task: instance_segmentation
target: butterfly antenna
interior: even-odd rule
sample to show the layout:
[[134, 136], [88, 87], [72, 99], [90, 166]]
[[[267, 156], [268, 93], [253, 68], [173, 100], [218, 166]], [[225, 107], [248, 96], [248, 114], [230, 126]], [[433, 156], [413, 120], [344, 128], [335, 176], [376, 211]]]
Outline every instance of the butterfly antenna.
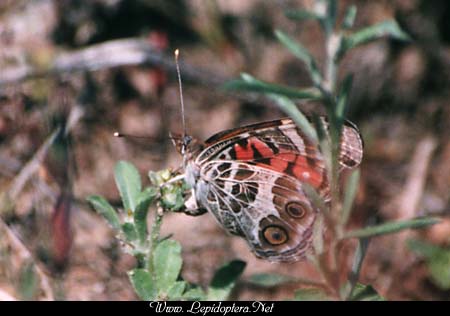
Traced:
[[181, 77], [180, 72], [179, 61], [178, 63], [179, 55], [179, 49], [176, 49], [174, 53], [175, 55], [176, 68], [177, 72], [179, 87], [180, 98], [181, 106], [182, 123], [183, 127], [183, 137], [185, 137], [187, 133], [186, 132], [185, 112], [183, 96], [182, 85]]
[[135, 139], [144, 139], [154, 141], [155, 141], [156, 143], [157, 139], [151, 136], [141, 135], [135, 135], [123, 133], [117, 131], [113, 133], [114, 137], [122, 138]]

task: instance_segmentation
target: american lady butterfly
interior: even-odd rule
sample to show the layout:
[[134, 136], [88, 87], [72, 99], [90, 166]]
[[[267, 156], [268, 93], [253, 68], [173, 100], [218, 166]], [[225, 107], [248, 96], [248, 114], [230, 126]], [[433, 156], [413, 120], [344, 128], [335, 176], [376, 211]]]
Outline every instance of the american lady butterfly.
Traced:
[[[185, 213], [191, 215], [200, 215], [209, 211], [223, 227], [230, 233], [244, 238], [256, 256], [271, 261], [296, 261], [302, 259], [311, 247], [314, 223], [318, 212], [307, 197], [302, 186], [305, 182], [314, 188], [325, 201], [329, 201], [329, 184], [323, 156], [316, 145], [288, 118], [260, 123], [219, 132], [203, 143], [186, 134], [183, 98], [178, 58], [178, 49], [175, 53], [180, 92], [184, 135], [172, 137], [177, 149], [183, 156], [184, 177], [191, 190], [191, 196], [186, 203]], [[358, 129], [347, 121], [343, 128], [341, 136], [339, 162], [342, 169], [356, 168], [362, 160], [363, 144]], [[326, 118], [321, 118], [322, 126], [327, 129]]]
[[[227, 231], [244, 238], [256, 256], [272, 261], [296, 261], [302, 259], [311, 246], [313, 227], [318, 212], [306, 195], [302, 186], [306, 183], [315, 188], [324, 201], [329, 201], [329, 184], [323, 156], [317, 147], [290, 118], [265, 122], [220, 132], [203, 143], [189, 136], [173, 137], [177, 149], [183, 155], [184, 177], [192, 189], [192, 195], [186, 203], [185, 213], [192, 215], [199, 215], [209, 211]], [[356, 127], [347, 122], [342, 130], [339, 161], [342, 169], [356, 168], [362, 160], [363, 148], [362, 140]], [[322, 119], [323, 124], [327, 125], [326, 120]]]

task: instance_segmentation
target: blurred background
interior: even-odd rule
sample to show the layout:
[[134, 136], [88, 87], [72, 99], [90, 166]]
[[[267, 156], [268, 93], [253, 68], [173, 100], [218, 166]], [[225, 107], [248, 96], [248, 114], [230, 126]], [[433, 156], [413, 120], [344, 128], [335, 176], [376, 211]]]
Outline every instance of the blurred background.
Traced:
[[[137, 166], [146, 185], [148, 170], [180, 167], [181, 159], [168, 138], [169, 131], [181, 132], [179, 97], [173, 58], [173, 49], [180, 48], [187, 126], [190, 134], [203, 140], [216, 132], [241, 125], [285, 116], [274, 106], [255, 95], [231, 93], [221, 89], [222, 84], [244, 72], [266, 81], [298, 87], [309, 87], [311, 83], [304, 65], [278, 43], [273, 34], [273, 29], [282, 29], [303, 43], [322, 62], [324, 58], [323, 37], [314, 21], [292, 22], [283, 15], [286, 9], [312, 8], [314, 0], [210, 0], [58, 0], [0, 0], [0, 299], [137, 300], [126, 273], [135, 265], [133, 257], [125, 254], [106, 221], [93, 211], [85, 201], [90, 194], [101, 194], [119, 208], [120, 198], [114, 182], [113, 167], [118, 160], [128, 160]], [[351, 221], [351, 227], [428, 215], [443, 216], [443, 222], [428, 229], [375, 238], [371, 241], [360, 282], [372, 285], [384, 298], [406, 300], [449, 300], [450, 293], [450, 2], [445, 0], [340, 1], [341, 10], [352, 3], [358, 7], [355, 29], [394, 18], [415, 41], [407, 43], [384, 39], [353, 50], [345, 58], [339, 73], [340, 79], [350, 72], [355, 75], [348, 117], [359, 126], [365, 141], [365, 150], [360, 187]], [[271, 264], [253, 257], [243, 240], [227, 235], [208, 214], [195, 218], [180, 214], [170, 214], [164, 218], [163, 234], [172, 234], [183, 246], [183, 277], [190, 282], [206, 285], [221, 264], [236, 257], [249, 263], [232, 297], [239, 300], [275, 300], [291, 298], [298, 285], [292, 284], [267, 289], [255, 286], [246, 281], [251, 274], [276, 272], [295, 277], [319, 277], [309, 263]], [[148, 140], [113, 138], [115, 130], [130, 134], [150, 136]], [[307, 112], [324, 112], [319, 104], [300, 102], [300, 108]]]

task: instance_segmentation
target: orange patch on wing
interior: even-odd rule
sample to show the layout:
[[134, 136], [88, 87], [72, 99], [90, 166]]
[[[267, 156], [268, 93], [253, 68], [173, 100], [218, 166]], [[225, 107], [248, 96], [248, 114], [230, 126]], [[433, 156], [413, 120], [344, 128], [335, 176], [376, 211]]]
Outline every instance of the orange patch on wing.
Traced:
[[238, 144], [238, 143], [234, 145], [234, 149], [236, 153], [236, 160], [253, 160], [255, 157], [255, 150], [263, 157], [270, 157], [274, 154], [271, 148], [267, 144], [254, 137], [252, 137], [247, 140], [246, 146], [242, 146]]
[[[309, 184], [315, 188], [319, 188], [323, 180], [323, 175], [315, 170], [302, 166], [296, 165], [293, 169], [294, 176], [301, 181]], [[305, 176], [307, 172], [308, 176]]]
[[[282, 173], [288, 174], [303, 182], [305, 182], [316, 188], [320, 187], [323, 181], [323, 174], [319, 171], [311, 167], [305, 156], [290, 152], [281, 152], [277, 154], [274, 154], [273, 150], [266, 144], [255, 137], [252, 137], [247, 140], [247, 144], [244, 146], [237, 144], [234, 145], [237, 160], [255, 160], [255, 151], [259, 152], [259, 155], [265, 158], [270, 158], [267, 163], [256, 163], [256, 165]], [[294, 164], [289, 173], [288, 171], [289, 164]]]
[[[302, 182], [306, 182], [315, 188], [319, 188], [323, 181], [323, 174], [319, 171], [315, 169], [311, 168], [304, 156], [302, 156], [290, 153], [282, 153], [277, 155], [270, 159], [270, 165], [266, 164], [260, 163], [258, 165], [278, 172], [287, 174], [296, 178]], [[288, 168], [290, 163], [294, 163], [292, 170]]]
[[288, 163], [286, 160], [278, 158], [279, 157], [275, 157], [271, 159], [270, 160], [270, 165], [264, 165], [265, 167], [269, 167], [269, 168], [282, 173], [285, 172], [286, 168], [288, 167]]
[[298, 155], [294, 153], [284, 152], [280, 153], [275, 156], [277, 159], [283, 160], [287, 162], [292, 162], [296, 161]]
[[253, 152], [250, 146], [248, 146], [248, 145], [244, 147], [239, 145], [240, 144], [235, 144], [234, 147], [234, 149], [236, 153], [236, 159], [239, 160], [250, 160], [254, 158]]
[[307, 162], [305, 157], [301, 156], [297, 156], [293, 170], [294, 176], [298, 179], [309, 184], [315, 188], [318, 188], [321, 184], [323, 180], [323, 175], [319, 172], [311, 167]]
[[262, 157], [270, 157], [274, 155], [273, 151], [272, 150], [268, 145], [256, 138], [250, 138], [249, 141], [249, 145], [247, 146], [252, 146], [259, 152]]

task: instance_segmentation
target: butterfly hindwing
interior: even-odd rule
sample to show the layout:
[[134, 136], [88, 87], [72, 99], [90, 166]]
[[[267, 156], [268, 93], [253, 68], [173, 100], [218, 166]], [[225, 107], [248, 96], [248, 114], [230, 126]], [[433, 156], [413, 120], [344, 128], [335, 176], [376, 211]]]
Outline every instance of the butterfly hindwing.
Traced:
[[297, 260], [304, 256], [310, 244], [312, 233], [312, 227], [316, 213], [302, 189], [301, 183], [296, 179], [262, 167], [245, 163], [236, 162], [210, 161], [204, 166], [203, 175], [199, 181], [197, 196], [201, 205], [205, 205], [216, 218], [222, 226], [232, 233], [244, 237], [255, 254], [259, 257], [263, 257], [271, 261], [290, 261]]

